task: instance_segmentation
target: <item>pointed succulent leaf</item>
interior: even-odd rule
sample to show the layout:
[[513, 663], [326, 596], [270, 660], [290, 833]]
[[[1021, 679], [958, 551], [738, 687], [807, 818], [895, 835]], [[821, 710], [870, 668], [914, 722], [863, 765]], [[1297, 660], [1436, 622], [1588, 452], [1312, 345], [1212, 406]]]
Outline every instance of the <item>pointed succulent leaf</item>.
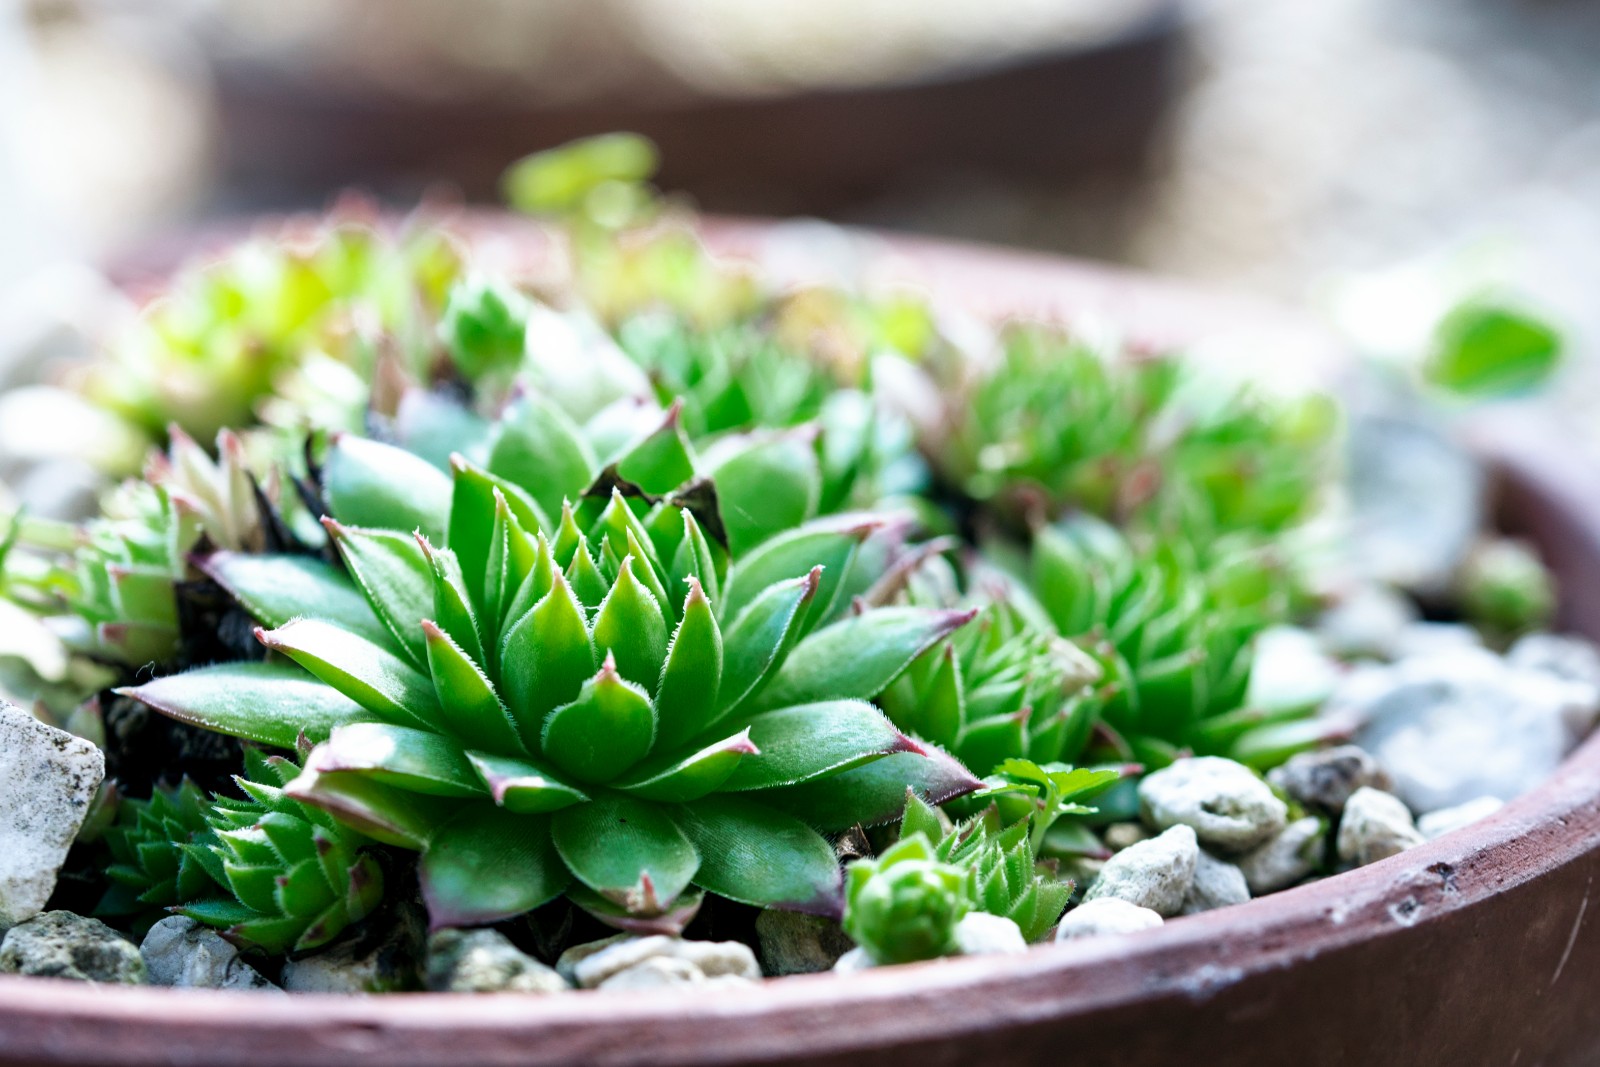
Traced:
[[521, 757], [513, 758], [478, 752], [468, 752], [467, 757], [498, 805], [509, 811], [528, 814], [549, 812], [590, 800], [587, 795], [559, 778], [554, 771], [531, 759]]
[[[384, 843], [415, 850], [423, 849], [436, 829], [452, 817], [462, 804], [454, 799], [421, 794], [386, 784], [360, 772], [320, 772], [309, 766], [284, 789], [285, 795], [332, 814], [342, 823]], [[307, 764], [315, 763], [318, 757], [314, 749]]]
[[643, 758], [651, 749], [655, 734], [655, 715], [649, 696], [638, 686], [621, 678], [609, 654], [600, 671], [585, 684], [575, 700], [554, 710], [545, 724], [541, 746], [545, 755], [562, 770], [582, 782], [604, 782], [613, 779]]
[[281, 626], [296, 618], [307, 617], [319, 619], [356, 633], [375, 643], [392, 644], [396, 641], [350, 579], [325, 562], [306, 556], [231, 553], [215, 553], [201, 562], [201, 569], [228, 592], [256, 621], [269, 628]]
[[929, 803], [940, 804], [980, 788], [984, 783], [951, 756], [931, 747], [925, 756], [910, 752], [898, 752], [815, 781], [761, 793], [762, 801], [800, 818], [822, 830], [829, 832], [844, 831], [855, 825], [876, 826], [901, 818], [907, 787]]
[[657, 749], [673, 748], [697, 735], [710, 724], [717, 709], [723, 668], [723, 641], [713, 608], [698, 580], [691, 576], [678, 627], [671, 641], [656, 693]]
[[668, 803], [683, 803], [694, 800], [720, 789], [738, 767], [741, 760], [759, 752], [749, 736], [751, 731], [747, 728], [727, 738], [684, 755], [669, 752], [662, 756], [653, 756], [621, 779], [611, 783], [613, 787], [645, 800]]
[[792, 706], [756, 715], [745, 723], [760, 754], [745, 757], [721, 788], [725, 792], [759, 790], [798, 785], [834, 774], [895, 752], [921, 752], [920, 747], [896, 730], [877, 708], [863, 701], [839, 700]]
[[[693, 576], [699, 581], [712, 603], [719, 604], [722, 572], [719, 568], [718, 557], [693, 514], [686, 508], [679, 511], [683, 524], [683, 536], [671, 563], [671, 575], [675, 581], [684, 581]], [[724, 552], [721, 559], [727, 559]]]
[[[434, 578], [431, 565], [412, 534], [390, 530], [369, 530], [346, 526], [325, 517], [323, 523], [352, 576], [372, 609], [413, 664], [420, 667], [426, 663], [426, 649], [417, 622], [432, 612], [434, 597]], [[280, 625], [285, 620], [272, 620], [271, 625]]]
[[775, 676], [755, 697], [754, 707], [780, 707], [792, 704], [842, 698], [871, 699], [884, 691], [920, 654], [973, 618], [977, 611], [946, 611], [918, 608], [880, 608], [823, 627], [798, 643]]
[[434, 722], [441, 729], [470, 747], [515, 752], [523, 747], [521, 736], [485, 672], [446, 633], [430, 620], [424, 620], [421, 627], [426, 639], [428, 663], [440, 710]]
[[669, 635], [667, 622], [658, 599], [634, 575], [636, 559], [630, 556], [623, 559], [616, 579], [595, 616], [591, 637], [597, 653], [613, 657], [621, 675], [650, 691], [655, 688], [661, 675], [666, 656]]
[[444, 535], [443, 518], [450, 514], [451, 480], [441, 470], [403, 449], [347, 434], [335, 440], [322, 471], [322, 489], [332, 516], [340, 522], [356, 526], [421, 532], [436, 540]]
[[674, 404], [657, 427], [624, 448], [613, 462], [618, 476], [638, 486], [647, 493], [658, 496], [669, 492], [692, 478], [695, 470], [694, 458], [680, 421], [681, 404]]
[[433, 619], [473, 660], [484, 661], [484, 631], [467, 581], [454, 551], [433, 547], [426, 539], [419, 536], [418, 543], [433, 570]]
[[820, 569], [814, 569], [806, 577], [774, 584], [760, 594], [724, 631], [723, 678], [718, 697], [719, 715], [737, 709], [776, 669], [796, 639], [801, 620], [813, 601], [820, 579]]
[[602, 923], [626, 933], [642, 936], [661, 935], [680, 938], [686, 927], [694, 920], [704, 902], [705, 892], [692, 887], [669, 904], [662, 904], [651, 883], [646, 883], [627, 894], [627, 902], [619, 904], [575, 881], [564, 894], [570, 902]]
[[736, 559], [773, 535], [798, 526], [814, 514], [821, 489], [817, 458], [809, 442], [792, 433], [740, 449], [717, 464], [710, 473], [715, 483], [730, 548]]
[[295, 665], [280, 663], [228, 663], [169, 675], [138, 686], [116, 690], [121, 695], [131, 697], [174, 719], [220, 733], [280, 748], [293, 748], [302, 734], [316, 742], [327, 738], [336, 726], [375, 719], [373, 713]]
[[527, 488], [546, 516], [560, 515], [564, 499], [576, 499], [591, 483], [598, 466], [592, 451], [578, 428], [567, 415], [540, 394], [530, 393], [520, 398], [500, 421], [500, 433], [489, 455], [488, 469], [497, 476]]
[[882, 524], [877, 520], [865, 518], [861, 523], [840, 528], [835, 525], [812, 525], [783, 532], [767, 540], [741, 558], [731, 572], [720, 607], [725, 618], [733, 618], [769, 586], [776, 582], [797, 577], [820, 565], [823, 569], [817, 597], [818, 611], [826, 613], [864, 538]]
[[836, 917], [841, 911], [841, 882], [839, 865], [831, 845], [817, 831], [795, 817], [743, 797], [711, 795], [680, 808], [680, 824], [703, 858], [695, 882], [709, 891], [742, 903]]
[[546, 718], [555, 707], [576, 700], [585, 681], [594, 673], [596, 662], [583, 609], [564, 577], [557, 574], [549, 592], [519, 621], [507, 631], [500, 653], [502, 694], [528, 749], [536, 751]]
[[360, 772], [371, 780], [413, 792], [446, 797], [484, 797], [488, 791], [460, 746], [438, 733], [386, 724], [362, 723], [336, 729], [328, 741], [316, 747], [305, 766], [319, 773]]
[[459, 455], [452, 458], [453, 489], [450, 507], [447, 546], [457, 555], [474, 606], [481, 615], [487, 608], [483, 578], [487, 572], [493, 539], [498, 493], [525, 530], [548, 529], [549, 523], [532, 498], [518, 486], [474, 465]]
[[436, 828], [420, 862], [418, 873], [432, 928], [490, 923], [520, 915], [559, 896], [571, 881], [570, 874], [551, 842], [549, 816], [516, 814], [490, 806], [473, 805]]
[[702, 858], [665, 807], [615, 794], [602, 794], [590, 803], [566, 809], [552, 816], [553, 841], [568, 867], [580, 881], [616, 902], [624, 901], [646, 881], [663, 907], [671, 903], [693, 880]]
[[404, 725], [428, 726], [438, 721], [440, 709], [431, 679], [394, 653], [358, 635], [319, 620], [297, 619], [273, 631], [257, 630], [257, 637], [266, 647], [289, 656], [307, 670], [384, 720]]

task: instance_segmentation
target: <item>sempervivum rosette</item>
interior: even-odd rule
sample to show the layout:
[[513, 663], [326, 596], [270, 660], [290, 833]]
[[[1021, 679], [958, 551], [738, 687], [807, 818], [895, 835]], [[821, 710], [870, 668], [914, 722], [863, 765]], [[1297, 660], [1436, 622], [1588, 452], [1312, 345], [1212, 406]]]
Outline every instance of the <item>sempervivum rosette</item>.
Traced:
[[[328, 528], [345, 570], [307, 557], [213, 555], [206, 570], [262, 622], [261, 642], [278, 655], [266, 664], [224, 664], [157, 680], [128, 692], [168, 714], [268, 744], [291, 746], [300, 734], [318, 743], [287, 792], [387, 844], [422, 850], [421, 883], [436, 924], [491, 921], [531, 909], [563, 893], [601, 916], [630, 927], [673, 928], [692, 910], [696, 888], [757, 905], [837, 912], [840, 869], [824, 831], [897, 818], [908, 786], [937, 803], [978, 784], [954, 759], [904, 737], [870, 702], [918, 655], [968, 619], [971, 613], [917, 608], [865, 609], [858, 597], [882, 574], [884, 519], [839, 515], [779, 531], [731, 560], [720, 540], [722, 512], [738, 506], [743, 531], [767, 527], [762, 501], [793, 499], [775, 466], [763, 492], [742, 492], [732, 504], [694, 474], [680, 435], [648, 435], [551, 517], [549, 485], [524, 461], [518, 481], [458, 458], [449, 477], [400, 449], [346, 436], [333, 447], [322, 475]], [[659, 497], [642, 487], [690, 479]]]

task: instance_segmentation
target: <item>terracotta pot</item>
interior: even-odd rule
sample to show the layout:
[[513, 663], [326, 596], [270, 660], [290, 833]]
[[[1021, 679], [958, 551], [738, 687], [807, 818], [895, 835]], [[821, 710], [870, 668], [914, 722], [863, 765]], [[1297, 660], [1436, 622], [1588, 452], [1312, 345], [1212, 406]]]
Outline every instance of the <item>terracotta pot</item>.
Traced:
[[[1489, 819], [1369, 867], [1238, 906], [1180, 920], [1136, 936], [1040, 947], [1022, 957], [960, 959], [841, 976], [803, 975], [745, 989], [554, 997], [401, 995], [367, 998], [277, 997], [96, 987], [0, 977], [0, 1065], [268, 1065], [275, 1066], [779, 1063], [1016, 1065], [1061, 1063], [1256, 1065], [1594, 1064], [1600, 1061], [1600, 915], [1587, 915], [1600, 865], [1600, 741], [1598, 736], [1577, 751], [1554, 778]], [[1162, 282], [1082, 265], [933, 242], [894, 244], [901, 262], [930, 280], [938, 296], [994, 309], [1017, 304], [1063, 316], [1097, 307], [1127, 315], [1134, 332], [1169, 340], [1222, 327], [1293, 337], [1290, 320]], [[1506, 525], [1537, 539], [1564, 584], [1568, 626], [1600, 638], [1600, 502], [1587, 469], [1526, 424], [1481, 427], [1479, 445], [1498, 470]], [[763, 231], [746, 224], [713, 225], [719, 244], [745, 247]], [[1314, 331], [1299, 329], [1302, 354], [1331, 351]]]

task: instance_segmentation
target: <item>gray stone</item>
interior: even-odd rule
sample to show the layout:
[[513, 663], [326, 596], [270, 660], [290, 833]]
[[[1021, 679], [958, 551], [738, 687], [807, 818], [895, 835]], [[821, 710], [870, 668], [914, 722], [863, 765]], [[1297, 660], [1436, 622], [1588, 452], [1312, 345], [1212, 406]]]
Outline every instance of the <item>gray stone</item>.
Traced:
[[594, 987], [601, 990], [640, 990], [705, 984], [708, 978], [699, 968], [686, 960], [667, 956], [652, 956], [608, 976]]
[[278, 988], [242, 959], [239, 950], [211, 928], [183, 916], [170, 916], [152, 925], [139, 948], [151, 984], [170, 987], [280, 992]]
[[1531, 633], [1517, 640], [1506, 654], [1507, 662], [1514, 667], [1546, 673], [1564, 680], [1585, 683], [1600, 689], [1600, 649], [1591, 641], [1572, 635], [1543, 633]]
[[1416, 811], [1434, 811], [1487, 795], [1509, 800], [1536, 786], [1552, 773], [1581, 736], [1581, 726], [1595, 717], [1597, 690], [1586, 683], [1563, 680], [1545, 672], [1518, 668], [1484, 649], [1465, 649], [1406, 660], [1387, 667], [1365, 671], [1340, 690], [1328, 713], [1346, 712], [1361, 723], [1354, 740], [1375, 757], [1393, 779], [1393, 791]]
[[1401, 593], [1381, 584], [1365, 583], [1340, 599], [1317, 618], [1314, 629], [1324, 652], [1343, 660], [1366, 658], [1392, 659], [1405, 629], [1420, 617], [1412, 601]]
[[1585, 736], [1596, 726], [1596, 717], [1600, 712], [1600, 650], [1591, 642], [1578, 636], [1535, 633], [1519, 639], [1506, 654], [1506, 662], [1513, 668], [1541, 673], [1584, 687], [1592, 696], [1584, 700], [1575, 700], [1566, 722], [1570, 734], [1576, 739]]
[[584, 960], [614, 945], [636, 939], [636, 934], [620, 933], [602, 939], [573, 946], [565, 950], [556, 961], [556, 969], [559, 975], [570, 984], [577, 985], [576, 966]]
[[775, 977], [799, 973], [813, 973], [830, 970], [843, 955], [854, 946], [837, 921], [822, 917], [774, 909], [764, 909], [757, 918], [755, 927], [763, 973]]
[[1432, 592], [1444, 590], [1475, 541], [1482, 525], [1487, 481], [1477, 461], [1446, 433], [1419, 420], [1388, 416], [1369, 416], [1353, 420], [1349, 427], [1346, 482], [1350, 506], [1349, 561], [1370, 578], [1409, 590]]
[[40, 914], [54, 889], [58, 872], [82, 823], [104, 774], [104, 756], [94, 744], [41, 722], [18, 707], [0, 702], [0, 781], [6, 784], [0, 791], [0, 932]]
[[1110, 897], [1150, 909], [1166, 917], [1179, 914], [1194, 876], [1199, 850], [1194, 830], [1186, 825], [1176, 825], [1154, 838], [1128, 847], [1108, 860], [1086, 894], [1086, 901]]
[[1112, 823], [1105, 827], [1102, 833], [1102, 839], [1107, 849], [1117, 852], [1141, 841], [1149, 839], [1150, 835], [1142, 824], [1134, 822]]
[[571, 967], [575, 983], [582, 988], [597, 988], [612, 976], [650, 959], [663, 958], [679, 960], [692, 966], [705, 977], [729, 975], [754, 981], [762, 976], [753, 951], [741, 942], [717, 942], [693, 941], [662, 935], [645, 937], [630, 937], [615, 942], [574, 962]]
[[1236, 864], [1217, 859], [1201, 849], [1198, 855], [1193, 879], [1186, 894], [1181, 913], [1188, 915], [1246, 902], [1251, 898], [1244, 874]]
[[476, 993], [499, 992], [550, 993], [567, 992], [571, 987], [556, 971], [522, 952], [499, 932], [485, 929], [467, 930], [446, 929], [435, 932], [428, 940], [423, 984], [430, 991]]
[[1142, 815], [1150, 825], [1163, 830], [1182, 824], [1193, 829], [1200, 843], [1216, 851], [1229, 854], [1244, 852], [1275, 835], [1286, 824], [1287, 808], [1266, 783], [1240, 763], [1218, 757], [1196, 757], [1178, 761], [1147, 776], [1138, 787]]
[[113, 929], [100, 921], [64, 911], [49, 911], [12, 927], [0, 943], [0, 973], [6, 973], [104, 983], [133, 985], [146, 983], [146, 966], [137, 947]]
[[1353, 794], [1347, 803], [1340, 823], [1336, 841], [1338, 856], [1342, 862], [1359, 867], [1387, 858], [1422, 843], [1424, 839], [1413, 823], [1411, 814], [1399, 797], [1366, 786]]
[[1355, 745], [1344, 745], [1333, 748], [1300, 753], [1268, 773], [1269, 783], [1306, 807], [1328, 814], [1338, 814], [1354, 790], [1366, 786], [1386, 790], [1392, 787], [1388, 776], [1369, 753]]
[[1432, 840], [1496, 813], [1505, 803], [1498, 798], [1485, 796], [1477, 798], [1460, 805], [1427, 813], [1417, 818], [1416, 827], [1425, 839]]
[[956, 925], [954, 935], [959, 955], [1015, 954], [1026, 953], [1028, 946], [1020, 928], [1012, 919], [983, 912], [976, 911], [967, 913]]
[[1318, 818], [1307, 816], [1292, 822], [1273, 838], [1240, 858], [1238, 864], [1251, 894], [1261, 895], [1286, 888], [1301, 881], [1315, 870], [1323, 845], [1324, 825]]
[[1115, 898], [1105, 897], [1086, 901], [1070, 911], [1063, 917], [1056, 930], [1055, 940], [1059, 942], [1102, 936], [1133, 933], [1162, 926], [1165, 920], [1155, 911]]

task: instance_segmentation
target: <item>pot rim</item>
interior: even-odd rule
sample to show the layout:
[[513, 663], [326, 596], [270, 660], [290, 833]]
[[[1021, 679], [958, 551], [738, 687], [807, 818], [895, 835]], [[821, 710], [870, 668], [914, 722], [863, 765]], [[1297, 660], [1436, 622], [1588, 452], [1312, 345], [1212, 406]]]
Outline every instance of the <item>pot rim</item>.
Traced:
[[[454, 1058], [469, 1035], [474, 1062], [488, 1064], [737, 1062], [837, 1055], [1034, 1024], [1175, 998], [1201, 1001], [1248, 977], [1283, 969], [1398, 928], [1425, 927], [1581, 859], [1600, 841], [1600, 733], [1589, 737], [1544, 784], [1481, 821], [1364, 868], [1131, 935], [1036, 946], [1025, 955], [955, 958], [840, 975], [818, 974], [772, 979], [746, 988], [678, 989], [604, 995], [428, 994], [250, 996], [219, 991], [97, 986], [0, 975], [0, 1063], [244, 1063], [267, 1047], [280, 1065], [367, 1060], [401, 1065]], [[1221, 326], [1265, 323], [1266, 335], [1301, 336], [1300, 351], [1320, 359], [1337, 350], [1322, 334], [1286, 313], [1263, 314], [1254, 302], [1213, 297], [1190, 286], [1070, 260], [939, 240], [884, 236], [884, 248], [940, 296], [986, 313], [1033, 308], [1061, 320], [1096, 311], [1129, 315], [1136, 335], [1174, 344]], [[1585, 492], [1586, 465], [1537, 420], [1513, 413], [1473, 427], [1473, 443], [1514, 491], [1526, 494], [1583, 559], [1600, 559], [1600, 496]], [[760, 221], [709, 220], [706, 237], [717, 249], [741, 255], [772, 231]], [[1571, 936], [1548, 981], [1559, 981], [1587, 910], [1588, 894], [1575, 904]], [[502, 232], [526, 224], [474, 213], [472, 224]], [[125, 1036], [125, 1046], [107, 1048], [108, 1032]], [[1586, 621], [1600, 617], [1599, 601], [1587, 608]]]

